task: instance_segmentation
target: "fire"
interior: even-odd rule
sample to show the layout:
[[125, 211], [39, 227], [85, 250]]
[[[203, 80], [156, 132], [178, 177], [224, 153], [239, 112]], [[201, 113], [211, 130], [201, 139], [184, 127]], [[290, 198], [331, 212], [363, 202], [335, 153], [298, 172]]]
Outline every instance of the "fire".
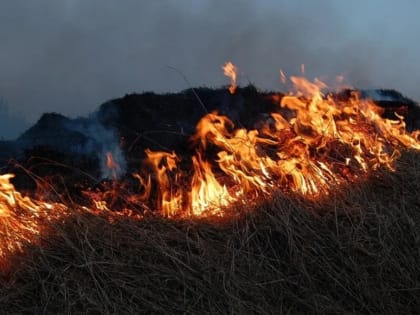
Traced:
[[213, 214], [221, 214], [221, 208], [229, 205], [235, 199], [228, 192], [226, 187], [221, 185], [216, 179], [209, 163], [202, 160], [200, 154], [193, 158], [194, 174], [191, 185], [191, 213], [196, 216], [199, 216], [209, 211]]
[[[311, 198], [324, 194], [328, 194], [331, 188], [360, 179], [379, 167], [385, 167], [393, 171], [393, 163], [400, 155], [401, 148], [420, 150], [419, 132], [407, 133], [402, 116], [397, 120], [384, 119], [380, 115], [381, 109], [370, 100], [360, 99], [358, 94], [354, 93], [349, 100], [343, 101], [334, 99], [333, 95], [325, 95], [321, 92], [328, 87], [325, 83], [317, 79], [312, 82], [302, 77], [290, 77], [297, 93], [279, 98], [275, 94], [272, 99], [277, 101], [280, 107], [294, 113], [294, 118], [287, 119], [278, 113], [271, 113], [271, 119], [258, 129], [248, 130], [241, 128], [235, 128], [234, 123], [227, 117], [214, 112], [204, 116], [197, 124], [197, 132], [191, 139], [198, 152], [192, 158], [194, 174], [190, 190], [190, 200], [180, 190], [172, 190], [175, 185], [169, 184], [166, 172], [158, 188], [174, 196], [161, 205], [162, 210], [165, 204], [176, 204], [167, 214], [179, 215], [179, 211], [200, 215], [211, 206], [220, 214], [222, 208], [245, 197], [266, 195], [276, 188], [284, 188]], [[208, 147], [217, 150], [217, 159], [213, 162], [221, 176], [217, 180], [209, 163], [203, 161], [202, 156], [209, 156]], [[172, 160], [170, 170], [176, 169], [175, 160]], [[157, 177], [161, 178], [162, 169], [157, 171]], [[181, 178], [183, 173], [177, 173], [176, 178]], [[222, 182], [231, 184], [227, 188]]]
[[[226, 187], [221, 185], [216, 179], [212, 171], [210, 163], [202, 160], [200, 153], [192, 157], [192, 161], [194, 172], [191, 181], [189, 192], [188, 194], [185, 189], [181, 189], [182, 174], [178, 169], [177, 164], [180, 160], [174, 152], [170, 153], [164, 152], [155, 152], [149, 150], [145, 151], [147, 156], [146, 161], [152, 168], [157, 188], [157, 206], [161, 211], [162, 215], [169, 217], [176, 216], [182, 216], [188, 214], [197, 216], [206, 213], [220, 214], [221, 207], [228, 205], [233, 199], [228, 192]], [[138, 174], [134, 175], [143, 183], [146, 181]], [[150, 192], [151, 188], [150, 179], [145, 190]]]
[[234, 94], [236, 90], [237, 86], [236, 82], [237, 80], [237, 74], [238, 70], [236, 66], [231, 62], [227, 62], [222, 68], [224, 70], [224, 74], [231, 79], [231, 84], [229, 88], [229, 92], [232, 94]]
[[112, 175], [112, 176], [115, 180], [117, 178], [117, 174], [120, 170], [120, 166], [119, 165], [115, 160], [111, 152], [106, 152], [106, 164], [107, 168], [111, 171]]
[[65, 205], [57, 203], [50, 203], [32, 200], [31, 198], [22, 196], [14, 187], [10, 180], [15, 176], [12, 174], [0, 175], [0, 263], [3, 263], [5, 258], [11, 254], [22, 251], [26, 244], [38, 243], [42, 235], [48, 227], [49, 222], [58, 220], [67, 214], [68, 209]]
[[147, 159], [155, 174], [158, 188], [157, 198], [158, 206], [162, 211], [165, 216], [172, 216], [181, 211], [182, 209], [182, 191], [176, 186], [179, 178], [179, 174], [177, 171], [177, 161], [179, 160], [177, 156], [174, 152], [170, 153], [162, 152], [155, 152], [148, 150], [146, 151]]
[[[278, 104], [280, 111], [273, 113], [255, 129], [237, 128], [229, 117], [214, 112], [206, 114], [197, 124], [195, 134], [190, 138], [192, 156], [186, 157], [173, 152], [162, 152], [147, 150], [143, 168], [132, 176], [138, 180], [138, 194], [119, 196], [128, 202], [144, 205], [143, 209], [156, 209], [164, 217], [176, 217], [213, 215], [224, 216], [225, 208], [232, 204], [268, 195], [276, 189], [295, 192], [309, 198], [315, 198], [329, 193], [332, 188], [362, 179], [380, 167], [394, 169], [394, 163], [403, 149], [420, 150], [419, 132], [407, 133], [403, 117], [397, 116], [397, 120], [381, 118], [381, 110], [373, 101], [360, 98], [356, 91], [348, 100], [341, 100], [323, 91], [329, 87], [323, 82], [316, 79], [312, 82], [302, 77], [289, 77], [296, 93], [283, 96], [272, 94], [272, 101]], [[27, 243], [37, 244], [52, 222], [60, 221], [71, 215], [69, 207], [61, 203], [49, 203], [29, 198], [16, 191], [10, 180], [14, 174], [0, 175], [0, 259], [22, 250]], [[136, 214], [134, 208], [126, 207], [116, 212], [108, 201], [122, 192], [116, 175], [120, 167], [109, 151], [106, 155], [106, 165], [114, 176], [111, 191], [101, 192], [84, 191], [91, 201], [91, 205], [71, 205], [81, 211], [109, 216], [110, 222], [120, 215], [141, 218], [141, 214]], [[237, 68], [230, 61], [222, 68], [231, 79], [230, 93], [235, 93]], [[285, 73], [280, 71], [281, 81], [286, 82]], [[280, 114], [286, 110], [292, 114], [287, 116]]]

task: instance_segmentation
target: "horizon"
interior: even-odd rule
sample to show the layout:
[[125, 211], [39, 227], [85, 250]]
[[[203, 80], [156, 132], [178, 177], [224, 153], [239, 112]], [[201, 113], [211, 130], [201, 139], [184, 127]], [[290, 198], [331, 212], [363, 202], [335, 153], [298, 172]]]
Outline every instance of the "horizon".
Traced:
[[238, 85], [245, 86], [250, 83], [263, 90], [283, 90], [278, 74], [281, 68], [288, 76], [298, 74], [300, 65], [305, 64], [307, 78], [319, 77], [330, 82], [338, 75], [343, 75], [350, 85], [362, 89], [380, 88], [393, 89], [416, 101], [420, 100], [420, 91], [417, 83], [420, 73], [420, 48], [415, 41], [417, 27], [420, 23], [416, 17], [420, 4], [408, 0], [398, 3], [376, 0], [366, 3], [359, 0], [351, 3], [338, 3], [330, 0], [315, 4], [308, 0], [298, 2], [265, 0], [257, 3], [250, 1], [233, 1], [228, 4], [220, 1], [180, 1], [167, 0], [157, 3], [140, 3], [131, 0], [123, 3], [96, 0], [85, 3], [81, 0], [68, 0], [58, 3], [51, 0], [42, 0], [36, 4], [18, 0], [11, 0], [0, 3], [0, 37], [3, 48], [0, 54], [0, 139], [13, 139], [38, 120], [42, 113], [56, 112], [69, 117], [84, 116], [94, 111], [105, 101], [132, 93], [151, 91], [158, 93], [181, 91], [190, 88], [182, 76], [169, 67], [176, 68], [184, 74], [192, 86], [219, 87], [229, 83], [220, 66], [231, 60], [239, 69]]

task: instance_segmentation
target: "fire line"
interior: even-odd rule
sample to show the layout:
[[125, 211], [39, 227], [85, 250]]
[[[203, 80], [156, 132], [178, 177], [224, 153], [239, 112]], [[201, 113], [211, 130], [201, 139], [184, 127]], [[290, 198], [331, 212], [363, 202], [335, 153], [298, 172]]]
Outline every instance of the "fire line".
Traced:
[[[356, 181], [381, 167], [394, 171], [394, 163], [404, 149], [420, 150], [419, 131], [407, 133], [403, 117], [399, 116], [397, 120], [381, 118], [381, 109], [372, 100], [361, 99], [356, 91], [347, 100], [340, 100], [322, 92], [328, 87], [324, 82], [316, 79], [312, 82], [303, 77], [289, 77], [297, 93], [282, 96], [273, 93], [272, 101], [295, 114], [289, 119], [277, 112], [273, 113], [255, 129], [237, 128], [229, 117], [214, 112], [204, 115], [196, 126], [196, 132], [190, 139], [196, 153], [190, 159], [191, 170], [187, 174], [180, 166], [180, 161], [187, 158], [178, 156], [176, 152], [167, 152], [146, 150], [147, 169], [142, 169], [132, 175], [139, 182], [139, 193], [125, 198], [139, 203], [150, 204], [165, 217], [224, 215], [224, 209], [236, 202], [242, 202], [251, 196], [258, 198], [280, 188], [300, 194], [308, 198], [314, 198], [329, 193], [331, 187]], [[70, 206], [57, 202], [51, 203], [24, 196], [11, 184], [12, 174], [0, 175], [0, 260], [22, 250], [26, 243], [37, 243], [40, 236], [48, 230], [48, 225], [71, 215]], [[108, 216], [112, 221], [117, 215], [142, 216], [128, 207], [116, 213], [99, 193], [85, 192], [92, 200], [92, 206], [75, 205], [79, 210]], [[230, 93], [236, 93], [237, 68], [230, 62], [223, 67], [225, 73], [231, 80]], [[119, 167], [109, 151], [106, 156], [107, 166], [114, 175], [114, 184], [118, 185], [116, 171]], [[210, 160], [209, 150], [216, 153], [217, 159]], [[114, 186], [112, 194], [118, 193], [118, 187]], [[281, 70], [281, 81], [287, 80]]]

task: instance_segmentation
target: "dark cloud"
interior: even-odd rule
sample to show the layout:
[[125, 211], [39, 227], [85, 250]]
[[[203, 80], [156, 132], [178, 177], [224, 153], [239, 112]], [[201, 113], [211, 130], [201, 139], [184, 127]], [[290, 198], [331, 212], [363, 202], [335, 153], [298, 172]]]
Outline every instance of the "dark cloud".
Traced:
[[23, 0], [5, 0], [0, 3], [0, 95], [6, 99], [14, 115], [20, 115], [30, 122], [38, 118], [42, 112], [53, 111], [72, 116], [83, 115], [94, 110], [103, 101], [135, 91], [176, 91], [188, 87], [181, 76], [166, 66], [178, 68], [193, 85], [216, 86], [227, 83], [220, 68], [225, 61], [231, 60], [239, 66], [241, 73], [240, 80], [244, 85], [250, 81], [262, 88], [271, 89], [280, 87], [278, 71], [281, 67], [287, 74], [298, 73], [299, 65], [304, 62], [309, 76], [331, 77], [344, 73], [348, 82], [358, 87], [389, 87], [398, 89], [410, 97], [420, 100], [420, 90], [417, 83], [420, 71], [420, 50], [416, 41], [416, 31], [420, 23], [415, 15], [420, 6], [413, 1], [346, 1], [262, 1], [240, 0], [226, 1], [162, 0], [158, 1], [64, 0], [60, 1], [50, 0], [27, 1]]

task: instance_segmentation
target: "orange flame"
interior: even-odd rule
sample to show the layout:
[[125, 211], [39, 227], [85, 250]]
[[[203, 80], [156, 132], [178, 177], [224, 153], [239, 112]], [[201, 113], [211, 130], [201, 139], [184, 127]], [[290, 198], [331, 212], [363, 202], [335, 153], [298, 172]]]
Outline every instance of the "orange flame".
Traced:
[[117, 178], [117, 174], [120, 170], [120, 166], [119, 165], [115, 160], [111, 152], [106, 152], [106, 165], [108, 169], [112, 172], [112, 176], [115, 181]]
[[[197, 153], [192, 159], [194, 170], [190, 193], [191, 199], [187, 199], [180, 188], [174, 189], [177, 184], [171, 184], [167, 172], [176, 169], [175, 155], [162, 152], [152, 153], [161, 159], [163, 155], [168, 159], [167, 166], [155, 167], [160, 189], [160, 195], [165, 196], [160, 207], [168, 215], [190, 212], [194, 215], [203, 215], [206, 209], [213, 208], [220, 214], [220, 209], [251, 193], [255, 195], [266, 194], [276, 187], [285, 187], [309, 197], [314, 197], [327, 192], [334, 186], [354, 180], [381, 166], [393, 169], [393, 162], [400, 156], [399, 149], [406, 148], [420, 150], [419, 132], [407, 133], [401, 116], [397, 121], [383, 119], [380, 115], [380, 110], [371, 100], [361, 100], [356, 92], [348, 101], [336, 101], [333, 97], [324, 95], [321, 91], [328, 86], [317, 78], [312, 82], [302, 77], [290, 77], [291, 82], [295, 85], [296, 94], [272, 99], [279, 100], [279, 106], [294, 112], [295, 116], [288, 120], [278, 113], [271, 113], [272, 122], [264, 124], [260, 129], [248, 130], [242, 128], [236, 129], [230, 119], [215, 112], [206, 115], [197, 123], [197, 132], [191, 139], [197, 146]], [[209, 162], [204, 162], [201, 156], [207, 156], [207, 150], [209, 146], [217, 148], [217, 167], [224, 175], [220, 180], [231, 183], [228, 188], [220, 183], [215, 177]], [[179, 178], [183, 175], [179, 170], [174, 178]]]
[[[132, 195], [124, 196], [126, 200], [158, 210], [165, 217], [188, 216], [225, 215], [224, 208], [236, 202], [250, 198], [266, 195], [279, 188], [298, 193], [308, 198], [315, 198], [330, 191], [334, 187], [361, 179], [370, 172], [381, 167], [393, 170], [395, 161], [400, 155], [402, 149], [420, 150], [419, 131], [407, 133], [402, 116], [395, 120], [381, 118], [381, 109], [370, 100], [361, 99], [355, 91], [348, 100], [339, 100], [330, 95], [324, 95], [322, 91], [328, 86], [317, 78], [312, 82], [302, 77], [290, 77], [297, 93], [288, 96], [272, 95], [272, 99], [282, 109], [292, 113], [291, 118], [275, 112], [256, 129], [235, 128], [234, 123], [228, 117], [212, 112], [201, 118], [191, 139], [195, 154], [189, 159], [182, 160], [175, 152], [157, 152], [146, 150], [146, 167], [133, 175], [139, 182], [139, 193]], [[69, 207], [60, 203], [49, 203], [25, 197], [15, 189], [10, 181], [14, 174], [0, 175], [0, 261], [9, 255], [21, 251], [27, 243], [38, 243], [40, 236], [48, 230], [48, 225], [70, 215]], [[116, 215], [140, 217], [133, 214], [133, 209], [126, 208], [115, 214], [102, 193], [86, 192], [93, 202], [91, 207], [75, 206], [80, 210], [95, 214], [107, 214], [111, 222]], [[236, 86], [236, 67], [230, 62], [224, 66], [225, 73], [233, 79], [229, 92], [234, 93]], [[107, 167], [113, 171], [114, 178], [119, 167], [109, 151], [106, 155]], [[113, 194], [118, 194], [118, 187], [113, 186]], [[190, 165], [189, 171], [185, 170], [184, 164]], [[280, 71], [282, 78], [286, 81], [284, 73]]]
[[177, 162], [179, 159], [175, 153], [158, 152], [154, 152], [150, 150], [146, 150], [147, 160], [151, 166], [156, 176], [158, 191], [157, 197], [158, 205], [162, 211], [163, 215], [168, 216], [172, 216], [182, 211], [182, 191], [176, 187], [178, 181], [179, 175], [177, 171]]
[[107, 152], [106, 155], [106, 164], [109, 169], [114, 170], [118, 169], [119, 167], [118, 163], [115, 161], [111, 152]]
[[235, 200], [228, 192], [226, 187], [221, 185], [216, 179], [211, 169], [210, 163], [204, 161], [203, 162], [199, 153], [197, 156], [192, 158], [194, 169], [194, 175], [192, 179], [191, 190], [191, 213], [196, 216], [202, 215], [203, 213], [222, 214], [221, 208], [227, 206]]
[[48, 228], [48, 222], [58, 220], [67, 213], [67, 207], [62, 204], [56, 203], [51, 203], [35, 201], [27, 197], [22, 196], [14, 187], [10, 180], [15, 176], [12, 174], [0, 175], [0, 262], [3, 263], [5, 258], [10, 255], [22, 251], [25, 244], [38, 243], [41, 235]]
[[231, 79], [231, 83], [229, 88], [229, 92], [232, 94], [234, 94], [236, 90], [237, 86], [236, 82], [237, 80], [237, 74], [238, 70], [236, 66], [231, 62], [227, 62], [222, 68], [224, 70], [224, 74]]

